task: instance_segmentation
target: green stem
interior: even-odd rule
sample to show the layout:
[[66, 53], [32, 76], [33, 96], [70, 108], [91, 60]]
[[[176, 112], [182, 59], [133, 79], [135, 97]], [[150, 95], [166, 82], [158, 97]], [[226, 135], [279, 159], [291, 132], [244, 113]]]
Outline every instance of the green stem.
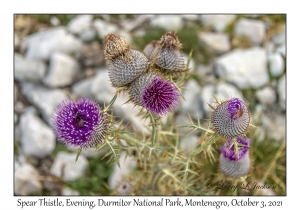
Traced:
[[152, 127], [152, 144], [153, 146], [156, 141], [157, 137], [157, 130], [155, 122], [154, 117], [151, 112], [150, 115]]
[[130, 142], [136, 144], [140, 144], [145, 145], [142, 143], [138, 140], [134, 138], [124, 135], [120, 133], [116, 133], [116, 136], [128, 142]]
[[[238, 194], [237, 190], [238, 192], [238, 186], [235, 191], [234, 191], [232, 195], [235, 196], [239, 195]], [[233, 186], [237, 186], [238, 182], [238, 179], [234, 179], [234, 181]]]
[[208, 132], [208, 133], [215, 134], [215, 132], [209, 129], [204, 128], [199, 126], [193, 125], [192, 124], [193, 127], [198, 129], [201, 130]]
[[117, 92], [109, 103], [107, 107], [105, 107], [104, 112], [105, 112], [110, 109], [110, 108], [114, 103], [118, 95], [118, 94]]

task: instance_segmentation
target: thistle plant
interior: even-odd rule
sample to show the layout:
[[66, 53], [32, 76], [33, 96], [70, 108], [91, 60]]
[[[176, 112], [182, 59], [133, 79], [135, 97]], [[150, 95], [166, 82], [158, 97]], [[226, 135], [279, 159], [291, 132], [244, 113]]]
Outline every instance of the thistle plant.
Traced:
[[[173, 123], [176, 116], [174, 111], [182, 96], [181, 89], [188, 75], [189, 60], [186, 64], [180, 50], [182, 46], [175, 32], [171, 31], [163, 35], [160, 41], [154, 41], [143, 53], [129, 46], [125, 39], [117, 35], [109, 34], [104, 38], [104, 52], [105, 58], [108, 62], [108, 68], [109, 76], [112, 86], [116, 88], [116, 92], [108, 106], [101, 110], [95, 102], [89, 99], [81, 99], [77, 101], [62, 101], [53, 117], [53, 127], [58, 139], [68, 145], [74, 145], [83, 148], [94, 147], [96, 152], [106, 147], [110, 150], [104, 157], [110, 157], [122, 168], [118, 160], [122, 151], [137, 159], [138, 168], [122, 181], [114, 191], [120, 195], [210, 195], [213, 189], [206, 188], [207, 178], [201, 171], [201, 165], [208, 157], [211, 162], [220, 166], [220, 172], [237, 180], [247, 175], [251, 167], [250, 150], [250, 139], [246, 137], [250, 123], [250, 114], [247, 104], [238, 98], [232, 98], [222, 102], [215, 96], [215, 104], [209, 106], [213, 109], [207, 126], [202, 126], [199, 118], [195, 124], [191, 119], [191, 124], [185, 125], [177, 125]], [[150, 124], [145, 126], [150, 130], [151, 135], [132, 133], [121, 122], [117, 122], [113, 116], [109, 115], [110, 109], [121, 92], [128, 92], [129, 96], [127, 103], [133, 103], [136, 109], [140, 109], [140, 116], [149, 120]], [[180, 149], [180, 140], [183, 134], [179, 132], [179, 127], [184, 127], [192, 132], [201, 131], [197, 148], [191, 153], [186, 153]], [[225, 142], [222, 148], [215, 149], [215, 144]], [[217, 151], [221, 151], [219, 161], [215, 158]], [[121, 143], [122, 139], [127, 144]], [[81, 148], [77, 154], [80, 155]], [[160, 119], [164, 117], [164, 122]]]

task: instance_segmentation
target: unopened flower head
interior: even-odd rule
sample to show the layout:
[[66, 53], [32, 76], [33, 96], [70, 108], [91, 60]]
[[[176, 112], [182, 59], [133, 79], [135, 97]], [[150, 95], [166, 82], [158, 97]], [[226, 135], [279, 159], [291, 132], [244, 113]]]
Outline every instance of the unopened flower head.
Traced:
[[225, 175], [237, 178], [247, 175], [249, 173], [251, 166], [251, 161], [249, 153], [250, 139], [249, 139], [245, 137], [240, 137], [236, 139], [238, 143], [245, 146], [239, 146], [239, 150], [238, 152], [234, 151], [234, 145], [232, 145], [232, 140], [230, 140], [226, 143], [224, 145], [221, 149], [220, 162], [220, 168], [221, 170]]
[[246, 133], [248, 126], [250, 122], [250, 114], [248, 109], [245, 103], [239, 99], [237, 98], [232, 98], [232, 99], [224, 102], [218, 105], [211, 115], [211, 121], [213, 128], [217, 133], [226, 138], [233, 138], [241, 136]]
[[171, 31], [163, 35], [160, 40], [159, 44], [155, 44], [155, 48], [152, 51], [150, 58], [156, 60], [154, 60], [157, 65], [164, 69], [175, 71], [181, 71], [185, 69], [186, 67], [184, 58], [180, 50], [182, 46], [175, 32]]
[[150, 66], [150, 62], [146, 56], [142, 53], [141, 52], [136, 50], [130, 49], [130, 53], [132, 57], [132, 59], [127, 61], [123, 60], [122, 57], [118, 57], [112, 60], [112, 61], [108, 67], [109, 79], [110, 77], [111, 82], [114, 87], [119, 87], [127, 85], [130, 83], [140, 75], [148, 70], [149, 66]]
[[105, 59], [110, 60], [108, 68], [109, 72], [109, 77], [113, 86], [116, 87], [121, 87], [127, 85], [133, 81], [137, 77], [141, 74], [148, 70], [150, 63], [149, 59], [142, 53], [137, 50], [132, 50], [123, 37], [112, 34], [109, 34], [104, 37], [104, 53]]
[[81, 98], [77, 101], [71, 101], [65, 100], [60, 104], [59, 104], [57, 109], [53, 116], [53, 127], [59, 141], [64, 142], [67, 146], [71, 146], [75, 147], [79, 146], [85, 148], [90, 147], [94, 147], [101, 143], [104, 139], [106, 135], [108, 128], [108, 123], [107, 119], [105, 115], [98, 106], [93, 100]]
[[161, 77], [154, 73], [150, 72], [150, 73], [143, 74], [131, 83], [129, 90], [129, 95], [131, 100], [134, 104], [142, 106], [156, 115], [160, 116], [165, 115], [175, 109], [178, 103], [179, 103], [180, 95], [177, 89], [172, 82], [165, 81]]

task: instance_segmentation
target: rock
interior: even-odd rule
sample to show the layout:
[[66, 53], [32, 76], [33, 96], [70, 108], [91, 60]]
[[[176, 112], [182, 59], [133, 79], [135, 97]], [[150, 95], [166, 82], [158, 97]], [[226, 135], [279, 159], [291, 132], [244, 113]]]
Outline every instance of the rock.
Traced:
[[51, 16], [50, 21], [51, 25], [54, 26], [59, 26], [61, 23], [59, 19], [55, 16]]
[[279, 96], [279, 100], [280, 108], [281, 106], [282, 110], [286, 110], [286, 76], [284, 75], [285, 76], [281, 77], [278, 83], [278, 86], [277, 91]]
[[52, 113], [53, 115], [54, 111], [57, 107], [57, 105], [61, 103], [63, 99], [68, 99], [67, 93], [63, 90], [57, 89], [52, 90], [36, 84], [23, 82], [22, 84], [21, 82], [21, 89], [22, 93], [28, 100], [30, 102], [40, 109], [42, 113], [43, 118], [46, 120], [49, 125], [51, 125]]
[[26, 49], [26, 57], [28, 58], [40, 60], [49, 60], [50, 56], [55, 52], [60, 52], [64, 53], [69, 54], [79, 51], [82, 45], [81, 40], [72, 35], [67, 33], [67, 30], [63, 27], [58, 27], [42, 30], [27, 37], [21, 42], [21, 47], [24, 52]]
[[159, 15], [155, 18], [151, 19], [150, 24], [151, 25], [155, 27], [159, 27], [169, 31], [170, 30], [178, 31], [181, 27], [182, 29], [182, 17], [179, 15]]
[[236, 19], [236, 15], [201, 15], [200, 18], [203, 24], [206, 26], [212, 27], [214, 30], [219, 32], [224, 30], [228, 25]]
[[271, 71], [272, 76], [278, 77], [279, 76], [283, 73], [284, 69], [284, 61], [282, 56], [279, 52], [275, 52], [275, 53], [269, 55], [270, 73]]
[[74, 34], [78, 34], [78, 35], [82, 34], [82, 33], [90, 28], [92, 23], [93, 15], [78, 15], [75, 17], [69, 22], [67, 27], [70, 32]]
[[128, 127], [132, 129], [135, 133], [141, 133], [145, 135], [149, 135], [151, 131], [149, 131], [148, 126], [151, 120], [147, 119], [142, 119], [142, 116], [138, 116], [139, 112], [140, 112], [141, 108], [140, 106], [134, 106], [133, 103], [124, 103], [129, 100], [129, 97], [127, 93], [123, 93], [118, 96], [113, 106], [114, 113], [118, 116], [123, 117], [125, 121], [129, 121], [131, 123]]
[[20, 45], [20, 41], [21, 42], [19, 37], [15, 32], [14, 39], [14, 48], [17, 49], [18, 49]]
[[14, 130], [14, 142], [19, 142], [21, 138], [21, 133], [20, 126], [19, 125], [15, 125]]
[[97, 34], [96, 30], [92, 28], [91, 29], [87, 29], [87, 30], [81, 33], [80, 37], [83, 41], [88, 42], [89, 42], [95, 39]]
[[213, 100], [213, 95], [215, 92], [215, 87], [212, 85], [208, 85], [204, 87], [203, 88], [200, 96], [201, 98], [202, 104], [204, 112], [204, 116], [209, 116], [211, 111], [213, 110], [209, 107], [208, 103], [209, 104], [213, 105], [214, 99]]
[[235, 49], [230, 52], [223, 55], [218, 58], [215, 63], [215, 69], [218, 76], [228, 81], [233, 83], [241, 89], [245, 89], [252, 88], [256, 89], [267, 84], [269, 82], [269, 78], [267, 70], [267, 58], [265, 50], [261, 48], [254, 47], [249, 49]]
[[120, 156], [119, 161], [121, 167], [119, 168], [117, 164], [114, 165], [114, 168], [112, 173], [109, 178], [108, 183], [111, 190], [116, 189], [122, 181], [126, 180], [126, 178], [132, 171], [137, 165], [136, 161], [133, 157], [129, 156], [128, 155], [127, 157], [125, 152], [122, 152]]
[[62, 177], [65, 181], [73, 181], [80, 177], [84, 175], [85, 169], [87, 168], [88, 164], [88, 163], [87, 159], [83, 156], [79, 156], [77, 161], [75, 162], [76, 157], [77, 153], [73, 153], [59, 152], [55, 158], [54, 162], [49, 172], [58, 177]]
[[138, 28], [144, 24], [145, 22], [149, 20], [149, 16], [147, 15], [140, 15], [136, 18], [132, 19], [125, 19], [121, 21], [121, 25], [126, 31], [130, 32]]
[[64, 187], [62, 191], [62, 196], [78, 196], [81, 194], [79, 192], [68, 187]]
[[199, 36], [200, 42], [204, 43], [204, 44], [209, 50], [215, 54], [221, 54], [226, 52], [230, 50], [230, 40], [228, 35], [227, 34], [219, 33], [203, 32], [199, 34]]
[[17, 124], [19, 118], [17, 114], [15, 112], [14, 114], [14, 124]]
[[42, 120], [33, 113], [29, 111], [28, 111], [21, 115], [20, 121], [21, 143], [22, 151], [23, 151], [25, 155], [38, 157], [42, 158], [52, 153], [55, 147], [56, 139], [54, 134], [51, 128], [45, 124]]
[[103, 39], [104, 37], [105, 36], [110, 33], [116, 33], [118, 30], [118, 26], [114, 24], [110, 23], [100, 19], [95, 19], [93, 23], [98, 33], [99, 37]]
[[184, 89], [183, 94], [185, 100], [181, 99], [180, 106], [180, 110], [182, 113], [189, 114], [192, 118], [197, 119], [198, 117], [200, 118], [204, 117], [203, 116], [202, 106], [200, 98], [201, 94], [201, 88], [195, 80], [189, 80]]
[[275, 50], [278, 52], [283, 56], [286, 57], [286, 47], [285, 43], [281, 45]]
[[83, 46], [78, 55], [80, 60], [86, 67], [91, 67], [100, 66], [104, 64], [104, 55], [102, 47], [100, 46], [98, 42], [92, 42], [91, 44], [87, 44]]
[[93, 84], [91, 86], [91, 92], [100, 103], [103, 103], [108, 104], [114, 95], [116, 90], [113, 86], [112, 88], [108, 75], [108, 72], [106, 68], [100, 68], [102, 69], [98, 69], [96, 75], [95, 75]]
[[112, 23], [104, 21], [105, 20], [95, 19], [93, 23], [94, 27], [98, 33], [98, 35], [102, 40], [108, 33], [116, 34], [124, 38], [125, 38], [126, 42], [129, 43], [131, 42], [131, 35], [127, 32], [123, 30], [116, 25]]
[[215, 95], [221, 100], [228, 100], [232, 98], [241, 98], [239, 99], [243, 100], [243, 96], [241, 92], [234, 86], [230, 84], [223, 82], [221, 82], [217, 84], [215, 91]]
[[215, 95], [219, 100], [223, 101], [228, 100], [232, 98], [239, 98], [242, 100], [243, 100], [243, 96], [241, 92], [234, 86], [230, 84], [223, 82], [221, 82], [216, 85], [209, 85], [204, 87], [202, 91], [201, 98], [201, 99], [203, 103], [203, 107], [205, 114], [206, 117], [209, 117], [212, 110], [210, 106], [207, 104], [214, 105], [215, 105], [214, 102], [215, 101], [213, 95]]
[[44, 80], [44, 83], [50, 87], [54, 88], [59, 87], [63, 87], [72, 84], [75, 78], [79, 71], [79, 66], [76, 60], [69, 56], [69, 55], [59, 52], [57, 52], [52, 54], [50, 58], [49, 71], [47, 75]]
[[42, 185], [40, 181], [39, 172], [31, 165], [27, 163], [24, 164], [19, 166], [15, 168], [15, 174], [14, 172], [15, 177], [14, 182], [14, 193], [17, 195], [27, 196], [28, 195], [40, 195], [42, 192]]
[[26, 164], [24, 163], [28, 163], [27, 159], [28, 159], [23, 152], [21, 147], [18, 147], [17, 151], [17, 155], [14, 157], [16, 157], [15, 160], [21, 165]]
[[264, 114], [266, 115], [262, 115], [262, 120], [261, 118], [262, 124], [262, 128], [268, 137], [269, 138], [271, 138], [277, 141], [285, 140], [286, 134], [286, 116], [284, 115], [280, 115], [274, 114], [268, 115]]
[[259, 89], [256, 93], [256, 96], [260, 102], [262, 104], [266, 106], [271, 105], [273, 105], [276, 101], [276, 94], [275, 90], [271, 87], [268, 86], [264, 88], [260, 90]]
[[238, 20], [235, 26], [234, 32], [235, 36], [238, 36], [247, 38], [251, 41], [252, 45], [256, 46], [261, 45], [265, 37], [266, 29], [265, 25], [263, 21], [247, 19], [243, 18], [239, 20]]
[[[195, 70], [196, 66], [194, 61], [193, 58], [191, 58], [189, 64], [189, 66], [188, 66], [190, 70], [189, 71], [189, 72], [193, 72]], [[187, 54], [183, 53], [183, 54], [185, 61], [186, 66], [188, 61], [189, 56]]]
[[93, 94], [91, 89], [93, 82], [94, 84], [95, 79], [96, 78], [92, 77], [80, 81], [80, 82], [75, 83], [72, 87], [72, 92], [79, 96], [92, 99], [94, 95]]
[[202, 84], [209, 84], [214, 83], [212, 82], [216, 81], [216, 79], [213, 69], [213, 65], [209, 64], [211, 65], [204, 65], [200, 64], [197, 69], [196, 72], [196, 73]]
[[44, 77], [46, 73], [46, 66], [44, 62], [42, 61], [34, 60], [26, 58], [25, 59], [22, 55], [15, 53], [15, 57], [14, 55], [15, 61], [15, 79], [19, 80], [20, 81], [41, 82]]
[[194, 134], [191, 134], [182, 138], [180, 144], [180, 149], [184, 151], [188, 154], [191, 154], [196, 148], [200, 142], [200, 140], [199, 136], [198, 136], [193, 133]]
[[207, 66], [200, 64], [197, 69], [197, 73], [199, 77], [202, 77], [206, 75], [214, 73], [213, 72], [213, 70], [211, 65], [207, 65]]
[[276, 51], [276, 47], [274, 43], [272, 42], [268, 42], [267, 44], [266, 42], [265, 48], [268, 55], [272, 54]]

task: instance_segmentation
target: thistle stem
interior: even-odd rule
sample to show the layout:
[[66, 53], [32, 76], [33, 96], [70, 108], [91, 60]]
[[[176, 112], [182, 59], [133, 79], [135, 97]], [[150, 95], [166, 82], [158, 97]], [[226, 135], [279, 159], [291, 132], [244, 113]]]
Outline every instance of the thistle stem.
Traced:
[[124, 135], [120, 133], [116, 133], [115, 135], [120, 138], [126, 141], [136, 144], [140, 144], [145, 145], [142, 143], [138, 140], [134, 138]]
[[155, 125], [155, 120], [153, 115], [152, 114], [151, 112], [150, 114], [151, 121], [152, 127], [152, 144], [153, 146], [156, 141], [157, 137], [157, 129]]
[[117, 92], [109, 103], [107, 107], [105, 107], [104, 112], [105, 112], [110, 109], [110, 108], [114, 103], [118, 95], [118, 94]]

